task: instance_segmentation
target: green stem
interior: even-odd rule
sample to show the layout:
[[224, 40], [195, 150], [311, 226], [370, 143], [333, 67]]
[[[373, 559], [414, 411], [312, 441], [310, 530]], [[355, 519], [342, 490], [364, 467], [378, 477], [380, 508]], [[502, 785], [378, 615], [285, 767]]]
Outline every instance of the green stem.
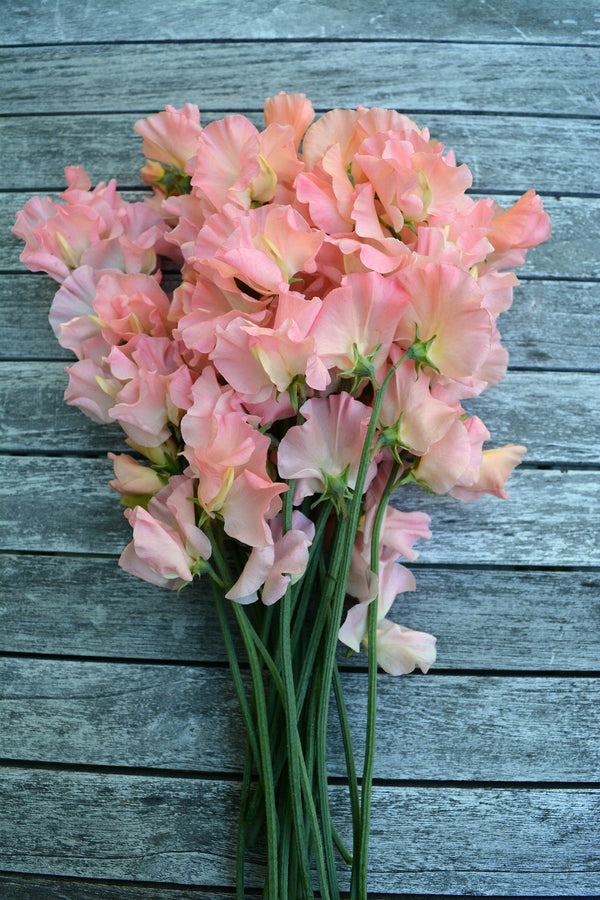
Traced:
[[[370, 831], [370, 818], [376, 735], [377, 675], [377, 645], [378, 595], [370, 604], [368, 612], [368, 671], [366, 739], [361, 796], [361, 835], [358, 862], [358, 900], [367, 900], [368, 854]], [[371, 539], [371, 569], [377, 579], [379, 572], [379, 547], [380, 535], [389, 499], [395, 483], [399, 468], [398, 463], [394, 463], [379, 502], [375, 517]]]
[[352, 741], [346, 707], [344, 699], [339, 671], [336, 663], [333, 672], [333, 684], [344, 749], [346, 766], [348, 776], [353, 834], [353, 853], [349, 861], [344, 855], [344, 858], [352, 864], [352, 860], [358, 856], [360, 844], [360, 823], [361, 819], [360, 806], [360, 801]]
[[[267, 878], [269, 894], [269, 900], [276, 900], [278, 893], [278, 826], [275, 800], [271, 749], [264, 686], [261, 669], [252, 635], [248, 627], [250, 623], [237, 603], [232, 604], [245, 645], [251, 672], [256, 710], [258, 741], [257, 769], [261, 772], [266, 812], [267, 862]], [[211, 527], [208, 534], [211, 540], [212, 554], [218, 566], [220, 575], [225, 585], [230, 586], [233, 580], [220, 545], [219, 537]], [[248, 713], [244, 716], [249, 734], [255, 734], [244, 693], [238, 693], [238, 697], [243, 697], [242, 710]], [[232, 653], [236, 664], [231, 668], [236, 682], [236, 672], [239, 679], [239, 668], [231, 640], [228, 652], [231, 666]], [[226, 622], [222, 599], [217, 594], [215, 585], [215, 595], [221, 623]]]

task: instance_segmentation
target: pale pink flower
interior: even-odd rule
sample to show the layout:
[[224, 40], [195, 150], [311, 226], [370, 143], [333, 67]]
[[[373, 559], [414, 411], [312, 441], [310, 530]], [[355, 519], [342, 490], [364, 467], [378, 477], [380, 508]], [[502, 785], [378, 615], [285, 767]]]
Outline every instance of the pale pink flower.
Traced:
[[378, 663], [385, 671], [394, 676], [409, 673], [417, 666], [423, 673], [427, 672], [436, 659], [436, 638], [430, 634], [409, 629], [384, 618], [377, 625], [377, 655]]
[[302, 93], [290, 94], [280, 91], [276, 96], [265, 99], [264, 108], [264, 118], [266, 126], [273, 124], [287, 125], [292, 127], [296, 149], [298, 149], [305, 131], [311, 123], [314, 117], [314, 110], [310, 101]]
[[273, 543], [267, 546], [253, 549], [239, 578], [231, 589], [227, 592], [226, 597], [242, 604], [250, 603], [257, 599], [260, 588], [262, 602], [266, 605], [271, 605], [283, 596], [289, 584], [298, 579], [304, 572], [308, 563], [309, 555], [308, 549], [314, 537], [315, 527], [313, 522], [305, 517], [299, 510], [294, 510], [292, 520], [292, 529], [282, 535], [281, 514], [269, 523], [273, 538]]
[[487, 494], [491, 494], [502, 499], [508, 499], [508, 494], [505, 489], [505, 484], [514, 468], [519, 464], [526, 451], [524, 446], [509, 444], [497, 449], [483, 450], [481, 464], [478, 476], [471, 484], [464, 486], [456, 486], [450, 490], [450, 495], [467, 502]]
[[83, 266], [74, 270], [65, 280], [55, 295], [50, 309], [49, 320], [52, 328], [61, 346], [73, 351], [79, 359], [92, 358], [98, 362], [109, 352], [110, 346], [102, 334], [102, 327], [98, 319], [93, 306], [96, 296], [97, 285], [105, 270], [97, 271], [88, 266]]
[[156, 337], [164, 337], [169, 336], [171, 329], [169, 321], [170, 301], [154, 277], [143, 274], [115, 273], [104, 273], [98, 280], [94, 302], [94, 311], [100, 322], [103, 336], [111, 344], [125, 342], [137, 335], [142, 333]]
[[114, 346], [106, 359], [112, 375], [124, 383], [115, 398], [115, 403], [108, 413], [109, 417], [117, 421], [129, 437], [137, 444], [148, 447], [158, 447], [171, 437], [170, 425], [179, 423], [181, 412], [172, 401], [169, 391], [170, 382], [182, 365], [182, 361], [176, 351], [174, 344], [167, 338], [155, 337], [139, 334], [122, 347]]
[[491, 435], [479, 417], [473, 416], [465, 421], [456, 421], [440, 441], [434, 443], [420, 459], [414, 469], [415, 479], [437, 494], [443, 494], [458, 486], [470, 486], [476, 481], [481, 466], [482, 456], [482, 445]]
[[264, 327], [241, 317], [232, 318], [224, 326], [217, 323], [215, 348], [210, 354], [210, 358], [216, 368], [231, 386], [243, 396], [246, 402], [261, 403], [269, 399], [274, 385], [279, 392], [285, 392], [296, 376], [304, 376], [308, 385], [317, 390], [324, 390], [329, 380], [327, 370], [315, 352], [315, 340], [308, 333], [321, 306], [321, 300], [306, 301], [299, 293], [287, 292], [280, 296], [272, 327]]
[[[440, 440], [457, 419], [457, 412], [454, 407], [433, 396], [431, 392], [431, 377], [422, 370], [416, 372], [414, 362], [408, 358], [397, 366], [385, 391], [379, 419], [380, 425], [394, 431], [397, 446], [403, 447], [418, 455], [426, 453], [430, 446]], [[400, 352], [395, 350], [392, 356], [392, 361], [397, 361]], [[383, 370], [379, 375], [380, 381], [383, 376]]]
[[440, 373], [453, 379], [473, 375], [486, 359], [490, 349], [492, 326], [492, 320], [488, 311], [481, 306], [482, 292], [471, 275], [454, 266], [433, 262], [422, 267], [411, 266], [404, 269], [394, 277], [399, 289], [405, 292], [410, 302], [396, 332], [396, 341], [404, 348], [409, 347], [417, 335], [424, 343], [433, 338], [427, 357]]
[[66, 369], [69, 376], [69, 382], [64, 394], [64, 399], [66, 403], [77, 407], [95, 422], [102, 424], [108, 424], [113, 421], [110, 412], [115, 403], [115, 397], [123, 386], [123, 382], [113, 376], [105, 363], [91, 358], [87, 358], [78, 361]]
[[116, 492], [127, 495], [144, 496], [157, 494], [165, 485], [165, 480], [152, 468], [139, 462], [127, 454], [119, 454], [109, 453], [108, 457], [113, 463], [115, 474], [115, 479], [109, 482], [108, 486]]
[[213, 227], [216, 221], [223, 220], [223, 216], [211, 218], [199, 234], [193, 260], [195, 269], [226, 291], [240, 290], [248, 297], [259, 295], [278, 295], [281, 289], [285, 289], [294, 276], [301, 278], [302, 272], [313, 273], [316, 269], [315, 258], [323, 242], [323, 232], [312, 229], [299, 213], [289, 206], [268, 205], [254, 209], [235, 219], [230, 219], [230, 233], [222, 239], [218, 248], [211, 247], [211, 256], [207, 257], [201, 243], [208, 225]]
[[386, 358], [399, 323], [408, 303], [408, 299], [399, 293], [394, 283], [375, 272], [361, 274], [349, 274], [342, 281], [342, 285], [327, 295], [311, 332], [315, 340], [318, 355], [328, 367], [335, 367], [342, 371], [354, 369], [354, 355], [355, 351], [365, 359], [370, 358], [374, 366]]
[[504, 253], [514, 248], [523, 249], [529, 249], [536, 246], [550, 237], [551, 231], [551, 223], [549, 217], [543, 208], [541, 199], [532, 188], [524, 194], [514, 205], [507, 210], [500, 210], [493, 220], [493, 226], [489, 239], [496, 252]]
[[175, 589], [192, 580], [197, 567], [201, 570], [200, 561], [208, 560], [211, 554], [211, 546], [208, 538], [195, 523], [195, 505], [189, 498], [193, 496], [193, 481], [185, 476], [173, 476], [165, 487], [149, 501], [148, 511], [139, 505], [124, 512], [133, 528], [133, 540], [123, 551], [119, 563], [124, 570], [156, 585]]
[[[289, 429], [279, 445], [277, 458], [278, 470], [281, 477], [288, 479], [297, 479], [295, 497], [296, 504], [305, 496], [322, 492], [330, 479], [341, 480], [351, 489], [355, 487], [361, 455], [371, 414], [370, 408], [354, 398], [349, 394], [344, 392], [326, 397], [308, 400], [299, 410], [307, 421]], [[375, 465], [371, 463], [365, 487], [375, 475]]]
[[[435, 660], [435, 638], [431, 635], [410, 630], [387, 619], [386, 614], [391, 607], [397, 594], [402, 591], [414, 590], [414, 580], [407, 583], [404, 567], [392, 562], [380, 564], [379, 591], [377, 598], [377, 616], [376, 647], [378, 664], [391, 675], [409, 674], [417, 665], [425, 673]], [[368, 613], [378, 587], [376, 587], [374, 593], [349, 609], [345, 620], [338, 633], [339, 640], [357, 653], [362, 645], [368, 650]]]
[[150, 160], [156, 161], [177, 169], [184, 170], [187, 162], [195, 155], [198, 138], [202, 132], [199, 109], [195, 104], [187, 103], [180, 109], [167, 105], [165, 110], [137, 121], [134, 126], [134, 130], [143, 137], [142, 153]]

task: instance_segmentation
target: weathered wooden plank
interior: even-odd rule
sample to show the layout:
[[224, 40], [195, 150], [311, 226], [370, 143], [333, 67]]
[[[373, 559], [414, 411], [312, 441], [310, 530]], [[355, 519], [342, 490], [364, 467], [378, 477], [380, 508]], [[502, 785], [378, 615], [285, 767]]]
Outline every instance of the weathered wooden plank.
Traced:
[[[527, 461], [531, 463], [565, 462], [598, 463], [600, 408], [600, 374], [557, 372], [509, 372], [501, 386], [492, 388], [478, 398], [464, 403], [468, 412], [482, 418], [491, 433], [490, 446], [500, 446], [506, 443], [524, 443], [528, 449]], [[0, 404], [7, 414], [0, 422], [0, 452], [18, 452], [22, 449], [41, 452], [86, 450], [96, 452], [125, 451], [124, 434], [118, 426], [97, 425], [75, 408], [64, 403], [62, 398], [68, 379], [62, 363], [29, 361], [20, 363], [0, 363]], [[578, 441], [573, 437], [587, 419], [586, 439]]]
[[[0, 834], [0, 863], [5, 870], [92, 878], [140, 880], [225, 887], [233, 883], [236, 817], [239, 786], [219, 781], [6, 769], [2, 780], [3, 818]], [[551, 894], [597, 896], [600, 874], [597, 846], [600, 792], [593, 789], [471, 789], [427, 787], [378, 787], [374, 787], [372, 832], [377, 850], [371, 853], [370, 889], [392, 893], [510, 894], [539, 896]], [[343, 836], [349, 835], [346, 789], [333, 786], [331, 793], [334, 819], [340, 823]], [[260, 884], [256, 865], [247, 865], [249, 884]]]
[[[600, 526], [600, 505], [597, 501], [599, 487], [597, 471], [520, 469], [514, 473], [509, 484], [511, 503], [502, 502], [493, 497], [485, 497], [467, 505], [450, 497], [429, 497], [414, 485], [405, 485], [393, 500], [405, 510], [422, 509], [432, 516], [433, 539], [422, 548], [421, 561], [430, 563], [522, 565], [587, 566], [600, 563], [600, 548], [596, 539]], [[106, 459], [23, 457], [0, 457], [0, 498], [3, 502], [1, 550], [82, 553], [119, 553], [130, 538], [131, 532], [119, 509], [117, 496], [104, 486], [112, 476], [112, 467]]]
[[[3, 97], [2, 113], [99, 112], [159, 109], [167, 103], [180, 107], [193, 96], [201, 108], [261, 108], [265, 93], [303, 91], [318, 109], [340, 106], [372, 105], [428, 110], [478, 110], [580, 115], [599, 113], [599, 101], [593, 86], [597, 83], [600, 58], [596, 47], [563, 46], [558, 53], [553, 46], [498, 44], [492, 50], [484, 43], [430, 42], [425, 50], [423, 42], [365, 42], [286, 41], [284, 54], [278, 44], [240, 41], [228, 43], [182, 43], [88, 44], [41, 46], [30, 48], [3, 48], [0, 57], [7, 71], [11, 71], [13, 89]], [[406, 76], [418, 70], [419, 78]], [[510, 71], [510, 77], [497, 77]]]
[[[415, 113], [418, 124], [427, 126], [433, 135], [455, 151], [458, 161], [466, 163], [471, 169], [474, 189], [483, 191], [508, 190], [521, 191], [530, 186], [547, 193], [578, 192], [582, 191], [581, 170], [593, 170], [599, 125], [595, 120], [526, 117], [497, 115], [487, 116], [434, 112], [426, 114]], [[11, 164], [0, 177], [0, 187], [24, 190], [35, 187], [44, 192], [61, 190], [64, 183], [64, 166], [77, 163], [85, 167], [94, 183], [115, 177], [120, 185], [129, 186], [141, 185], [139, 170], [142, 164], [141, 139], [132, 131], [137, 115], [102, 113], [73, 116], [20, 116], [0, 120], [0, 135], [4, 145], [11, 148]], [[224, 111], [212, 111], [206, 114], [201, 110], [204, 125], [225, 115]], [[250, 112], [249, 117], [258, 128], [265, 127], [261, 112]], [[535, 146], [535, 154], [524, 152], [524, 148]], [[44, 156], [39, 156], [39, 147], [44, 146]], [[578, 158], [578, 166], [573, 166], [573, 158]], [[405, 114], [413, 115], [412, 110], [404, 109]]]
[[[514, 367], [543, 368], [554, 367], [575, 370], [600, 369], [600, 330], [593, 327], [600, 301], [600, 284], [592, 282], [525, 281], [515, 291], [513, 308], [498, 320], [505, 344], [510, 349], [510, 365]], [[58, 345], [48, 323], [48, 311], [58, 285], [45, 275], [24, 273], [0, 275], [0, 315], [2, 322], [0, 333], [0, 360], [28, 359], [73, 361], [73, 354]], [[28, 323], [24, 338], [24, 314]], [[553, 329], [547, 328], [550, 321]]]
[[[531, 251], [525, 264], [518, 272], [520, 276], [533, 275], [538, 278], [553, 278], [576, 279], [600, 278], [600, 257], [598, 237], [600, 222], [600, 204], [593, 198], [544, 196], [543, 202], [553, 222], [553, 234], [550, 240]], [[36, 191], [12, 193], [4, 196], [4, 201], [0, 206], [0, 231], [5, 238], [0, 246], [0, 271], [25, 271], [19, 259], [24, 243], [10, 232], [16, 213]], [[511, 206], [516, 201], [517, 196], [494, 193], [494, 199], [505, 208]], [[143, 195], [139, 192], [122, 191], [122, 195], [126, 200], [140, 199]]]
[[[191, 887], [188, 891], [182, 887], [171, 888], [167, 887], [162, 888], [152, 884], [130, 886], [123, 882], [116, 884], [103, 883], [98, 881], [29, 876], [16, 875], [0, 875], [0, 896], [5, 900], [198, 900], [208, 895]], [[214, 888], [210, 893], [210, 900], [236, 900], [235, 895], [232, 891], [223, 891]], [[260, 892], [253, 892], [248, 897], [260, 897]]]
[[11, 10], [10, 25], [3, 29], [2, 44], [17, 44], [131, 40], [178, 41], [184, 36], [189, 40], [307, 38], [385, 38], [442, 40], [565, 43], [598, 43], [598, 30], [592, 6], [572, 0], [561, 0], [560, 5], [544, 2], [533, 5], [527, 0], [514, 0], [508, 8], [496, 9], [488, 3], [466, 0], [458, 8], [438, 0], [410, 7], [374, 0], [367, 5], [355, 0], [342, 3], [308, 1], [301, 4], [288, 0], [274, 4], [271, 0], [255, 0], [251, 11], [235, 2], [204, 0], [200, 9], [194, 0], [178, 0], [170, 5], [167, 15], [160, 0], [149, 0], [141, 6], [136, 0], [126, 0], [117, 7], [105, 0], [95, 3], [93, 10], [79, 3], [62, 1], [54, 4], [45, 3], [35, 11], [25, 4]]
[[[48, 557], [0, 554], [0, 651], [7, 652], [214, 662], [225, 662], [226, 658], [208, 580], [178, 594], [146, 584], [118, 569], [116, 559]], [[546, 571], [476, 570], [447, 567], [413, 566], [417, 582], [417, 592], [400, 595], [390, 616], [407, 626], [435, 634], [438, 639], [436, 669], [596, 671], [600, 657], [600, 573], [581, 571]], [[353, 657], [357, 664], [365, 664], [364, 654]]]
[[[0, 715], [4, 724], [0, 742], [0, 758], [79, 765], [109, 765], [242, 774], [245, 744], [243, 725], [229, 671], [225, 669], [46, 660], [2, 659], [0, 663]], [[379, 681], [375, 777], [382, 779], [584, 782], [600, 779], [600, 762], [596, 751], [600, 734], [600, 680], [589, 678], [525, 678], [462, 676], [394, 678], [382, 672]], [[356, 672], [342, 675], [357, 766], [362, 767], [366, 713], [366, 673]], [[329, 748], [329, 771], [332, 776], [345, 777], [346, 769], [336, 716], [332, 709]], [[419, 753], [405, 736], [419, 734]]]

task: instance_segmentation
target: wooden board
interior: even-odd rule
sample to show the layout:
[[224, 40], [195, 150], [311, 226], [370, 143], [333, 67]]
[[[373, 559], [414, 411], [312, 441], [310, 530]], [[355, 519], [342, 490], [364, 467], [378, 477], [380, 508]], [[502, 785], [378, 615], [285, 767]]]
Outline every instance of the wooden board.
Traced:
[[[52, 660], [0, 659], [0, 683], [12, 686], [0, 696], [0, 714], [5, 733], [0, 738], [0, 757], [6, 760], [146, 768], [211, 774], [242, 773], [245, 744], [241, 717], [228, 670], [176, 665], [150, 665]], [[560, 782], [593, 782], [600, 775], [595, 736], [600, 728], [600, 686], [597, 679], [469, 676], [432, 676], [400, 679], [382, 674], [379, 680], [376, 778], [390, 780], [439, 780], [441, 770], [445, 781]], [[366, 714], [366, 674], [352, 671], [342, 677], [353, 734], [357, 766], [362, 766], [362, 735]], [[345, 761], [334, 709], [330, 717], [329, 772], [333, 777], [345, 777]], [[53, 721], [51, 734], [38, 728], [39, 721]], [[440, 718], [447, 723], [442, 734], [435, 724]], [[418, 735], [418, 753], [409, 737]]]
[[[529, 186], [541, 191], [553, 223], [553, 239], [530, 254], [512, 310], [499, 320], [512, 363], [507, 380], [471, 405], [492, 428], [495, 440], [529, 443], [529, 455], [509, 483], [510, 502], [490, 498], [468, 505], [406, 489], [394, 502], [431, 513], [433, 536], [413, 565], [418, 589], [397, 599], [392, 618], [438, 636], [438, 662], [428, 676], [380, 677], [380, 719], [369, 897], [600, 896], [599, 714], [600, 600], [598, 430], [600, 205], [597, 172], [599, 33], [595, 6], [574, 0], [390, 3], [325, 0], [237, 3], [202, 0], [96, 2], [46, 1], [14, 4], [3, 18], [0, 57], [10, 78], [0, 119], [5, 164], [0, 183], [0, 357], [2, 365], [0, 471], [0, 752], [7, 764], [0, 772], [0, 896], [11, 900], [233, 900], [234, 839], [242, 741], [219, 632], [206, 583], [178, 595], [143, 583], [119, 571], [116, 559], [130, 535], [115, 496], [104, 486], [112, 473], [104, 452], [120, 445], [120, 433], [97, 427], [61, 402], [67, 354], [57, 346], [46, 319], [56, 284], [21, 268], [21, 243], [10, 232], [14, 214], [30, 196], [62, 191], [64, 164], [84, 163], [95, 181], [116, 175], [127, 199], [140, 199], [140, 140], [132, 131], [134, 120], [170, 104], [198, 103], [204, 124], [229, 112], [243, 112], [260, 125], [263, 97], [281, 89], [306, 91], [318, 111], [359, 104], [396, 107], [430, 128], [473, 172], [475, 196], [490, 194], [507, 207]], [[342, 662], [354, 733], [364, 712], [365, 656]], [[348, 814], [339, 747], [333, 731], [330, 759], [335, 817], [347, 836]], [[246, 896], [261, 897], [260, 870], [252, 859]]]
[[[234, 871], [234, 836], [238, 784], [204, 779], [133, 776], [103, 772], [58, 771], [43, 769], [6, 769], [2, 780], [4, 819], [12, 823], [9, 834], [0, 833], [0, 865], [24, 872], [44, 870], [48, 874], [221, 886], [231, 885]], [[378, 851], [373, 854], [370, 883], [372, 890], [399, 893], [479, 893], [541, 896], [555, 893], [590, 896], [597, 893], [600, 870], [597, 848], [600, 791], [588, 788], [533, 788], [385, 786], [375, 787], [373, 833]], [[331, 788], [334, 821], [340, 822], [342, 836], [347, 837], [347, 800], [343, 786]], [[248, 865], [249, 884], [257, 885], [258, 868]], [[539, 848], [550, 845], [553, 849], [551, 860]]]
[[[482, 418], [491, 434], [490, 447], [522, 442], [527, 448], [526, 463], [559, 464], [594, 464], [599, 462], [600, 430], [600, 374], [562, 372], [558, 373], [510, 372], [503, 383], [477, 398], [463, 403], [468, 413]], [[61, 398], [69, 380], [62, 363], [0, 363], [0, 402], [7, 412], [6, 418], [0, 422], [0, 449], [5, 452], [78, 452], [84, 440], [87, 452], [125, 452], [124, 434], [118, 425], [99, 425], [83, 415], [76, 407], [67, 406]], [[550, 415], [544, 403], [550, 377], [559, 400]], [[575, 438], [586, 420], [586, 440]], [[29, 398], [27, 408], [23, 403], [23, 393]]]
[[[582, 184], [581, 170], [593, 169], [599, 132], [598, 121], [583, 118], [559, 119], [545, 116], [491, 115], [486, 116], [456, 112], [421, 112], [403, 107], [402, 112], [412, 116], [436, 138], [454, 150], [459, 163], [466, 163], [472, 172], [474, 189], [484, 192], [510, 191], [523, 192], [529, 185], [544, 193], [577, 193], [598, 191], [597, 183]], [[94, 184], [115, 177], [121, 187], [138, 187], [142, 184], [139, 171], [143, 163], [140, 137], [132, 130], [138, 116], [134, 114], [89, 113], [73, 116], [58, 113], [54, 115], [35, 115], [35, 130], [30, 115], [0, 119], [0, 139], [13, 150], [14, 162], [0, 174], [0, 186], [14, 190], [30, 189], [32, 184], [42, 193], [63, 190], [64, 168], [67, 164], [84, 165]], [[200, 108], [202, 125], [238, 110], [211, 110], [207, 112]], [[46, 150], [32, 177], [31, 162], [41, 141]], [[262, 112], [250, 112], [247, 117], [259, 128], [264, 127]], [[536, 155], [523, 154], [520, 150], [529, 141], [537, 147]], [[553, 159], [552, 167], [539, 169], [539, 157]], [[189, 102], [197, 102], [195, 90], [190, 90]], [[573, 158], [578, 158], [578, 166], [573, 165]]]
[[367, 4], [352, 0], [343, 3], [287, 0], [275, 4], [269, 0], [255, 0], [251, 9], [230, 0], [202, 0], [202, 16], [195, 0], [178, 0], [170, 5], [167, 16], [161, 0], [147, 0], [143, 5], [134, 0], [125, 0], [116, 7], [108, 0], [98, 0], [93, 7], [64, 1], [37, 11], [24, 4], [11, 11], [10, 28], [6, 29], [4, 43], [13, 44], [143, 40], [159, 41], [208, 40], [249, 38], [270, 39], [281, 43], [288, 38], [417, 39], [437, 40], [525, 42], [598, 44], [598, 29], [592, 5], [582, 4], [576, 0], [561, 0], [560, 7], [548, 2], [532, 4], [526, 0], [512, 0], [510, 16], [490, 3], [466, 0], [456, 7], [441, 0], [429, 0], [425, 3], [397, 4], [373, 0]]
[[[0, 652], [27, 655], [90, 658], [222, 663], [226, 659], [209, 585], [205, 580], [179, 594], [149, 585], [119, 570], [116, 558], [3, 554], [0, 558]], [[434, 633], [438, 639], [438, 659], [434, 671], [460, 671], [577, 672], [598, 671], [600, 656], [600, 573], [586, 569], [561, 571], [548, 570], [414, 565], [418, 589], [398, 597], [391, 616], [409, 627]], [[360, 653], [346, 663], [365, 666], [365, 655]]]
[[[466, 47], [460, 42], [430, 42], [425, 50], [423, 41], [393, 42], [286, 41], [283, 67], [281, 44], [239, 41], [220, 45], [214, 42], [178, 43], [174, 46], [160, 43], [110, 43], [39, 46], [28, 50], [6, 47], [0, 51], [0, 62], [12, 73], [14, 89], [2, 99], [1, 113], [64, 113], [66, 96], [70, 113], [130, 111], [151, 112], [168, 104], [179, 107], [192, 98], [202, 109], [262, 109], [263, 98], [281, 91], [305, 93], [319, 111], [337, 107], [378, 106], [425, 111], [466, 111], [473, 109], [522, 114], [539, 113], [552, 114], [561, 108], [571, 115], [598, 115], [600, 103], [594, 91], [600, 68], [600, 51], [594, 46], [562, 46], [559, 53], [552, 47], [532, 43], [525, 54], [521, 45], [497, 44], [491, 52], [488, 44], [472, 42]], [[327, 59], [327, 79], [323, 79], [323, 59]], [[498, 72], [510, 73], [510, 77], [498, 78]], [[177, 65], [170, 64], [175, 50]], [[406, 76], [418, 70], [419, 78]], [[368, 66], [364, 54], [368, 45]]]

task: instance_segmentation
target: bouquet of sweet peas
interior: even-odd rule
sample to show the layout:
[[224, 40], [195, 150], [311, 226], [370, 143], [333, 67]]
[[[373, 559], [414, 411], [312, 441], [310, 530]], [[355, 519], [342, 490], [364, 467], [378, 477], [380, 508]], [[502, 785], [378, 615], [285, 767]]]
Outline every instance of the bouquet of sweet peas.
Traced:
[[[495, 321], [511, 304], [515, 268], [524, 262], [526, 251], [549, 237], [551, 225], [538, 196], [530, 190], [509, 209], [466, 195], [472, 176], [429, 132], [395, 111], [380, 109], [332, 110], [317, 120], [306, 96], [279, 94], [265, 102], [263, 131], [239, 114], [202, 126], [197, 106], [171, 107], [136, 123], [147, 161], [141, 174], [153, 193], [140, 202], [126, 202], [112, 181], [93, 188], [83, 168], [69, 167], [62, 202], [34, 197], [17, 216], [14, 232], [26, 241], [21, 261], [61, 282], [49, 315], [59, 343], [76, 354], [64, 398], [99, 423], [119, 423], [134, 454], [112, 454], [114, 480], [134, 535], [119, 560], [124, 569], [156, 585], [179, 589], [199, 577], [210, 578], [233, 678], [247, 732], [247, 751], [241, 789], [236, 878], [238, 897], [244, 897], [246, 853], [258, 841], [266, 844], [265, 898], [284, 898], [339, 897], [338, 876], [350, 885], [351, 898], [366, 898], [371, 787], [374, 755], [377, 665], [393, 675], [428, 669], [435, 659], [435, 638], [404, 627], [386, 617], [398, 593], [415, 589], [414, 575], [400, 560], [414, 560], [416, 539], [431, 537], [426, 514], [402, 510], [402, 485], [411, 483], [467, 501], [486, 493], [506, 498], [505, 481], [525, 450], [519, 446], [483, 449], [490, 432], [460, 405], [502, 379], [508, 362]], [[350, 654], [365, 649], [368, 655], [367, 723], [362, 779], [358, 777], [336, 654], [340, 640]], [[352, 841], [346, 846], [331, 815], [327, 782], [327, 735], [330, 694], [334, 695], [347, 765]], [[249, 673], [245, 678], [236, 647], [244, 645]]]

